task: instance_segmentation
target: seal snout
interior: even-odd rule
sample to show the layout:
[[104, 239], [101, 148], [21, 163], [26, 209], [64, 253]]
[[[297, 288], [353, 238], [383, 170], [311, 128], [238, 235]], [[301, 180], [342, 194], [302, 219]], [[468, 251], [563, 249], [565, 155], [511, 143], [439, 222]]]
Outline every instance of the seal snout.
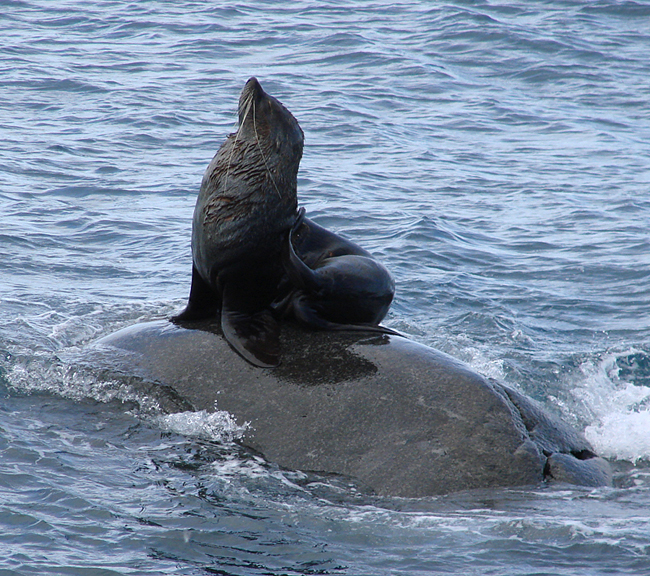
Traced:
[[242, 89], [239, 101], [239, 117], [240, 123], [242, 123], [253, 105], [259, 104], [267, 96], [256, 77], [251, 77], [246, 83]]
[[264, 91], [256, 77], [251, 77], [246, 83], [242, 91], [242, 99], [254, 98], [255, 100], [259, 100], [261, 97], [267, 95]]
[[257, 89], [261, 90], [261, 86], [259, 82], [256, 77], [252, 76], [254, 77], [249, 78], [245, 85], [245, 89]]

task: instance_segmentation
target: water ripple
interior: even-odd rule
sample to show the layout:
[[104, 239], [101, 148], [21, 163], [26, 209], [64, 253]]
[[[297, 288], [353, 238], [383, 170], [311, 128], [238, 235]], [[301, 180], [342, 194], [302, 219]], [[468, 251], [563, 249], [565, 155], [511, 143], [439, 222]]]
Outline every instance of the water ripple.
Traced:
[[[4, 496], [12, 503], [0, 513], [10, 570], [61, 574], [103, 568], [106, 573], [199, 573], [206, 568], [235, 573], [426, 573], [452, 568], [462, 574], [506, 570], [574, 574], [575, 556], [595, 570], [640, 574], [647, 549], [647, 460], [650, 297], [649, 113], [650, 82], [648, 6], [636, 1], [450, 2], [238, 2], [221, 6], [195, 2], [65, 2], [0, 0], [2, 94], [0, 98], [0, 383]], [[124, 408], [97, 408], [95, 392], [65, 402], [65, 366], [56, 355], [129, 323], [170, 314], [182, 306], [189, 289], [191, 216], [204, 168], [235, 124], [238, 90], [253, 74], [296, 115], [307, 137], [299, 177], [299, 199], [316, 221], [362, 244], [387, 264], [397, 281], [397, 296], [387, 322], [528, 393], [589, 432], [598, 449], [631, 464], [619, 476], [638, 492], [539, 496], [537, 503], [547, 514], [532, 518], [529, 504], [517, 509], [518, 495], [492, 495], [447, 509], [438, 501], [405, 515], [367, 509], [314, 503], [313, 494], [338, 490], [325, 482], [310, 493], [296, 480], [227, 452], [216, 456], [200, 442], [149, 452], [161, 435], [124, 415]], [[371, 540], [374, 554], [357, 553]], [[347, 486], [336, 497], [354, 499]], [[428, 525], [425, 507], [434, 506]]]

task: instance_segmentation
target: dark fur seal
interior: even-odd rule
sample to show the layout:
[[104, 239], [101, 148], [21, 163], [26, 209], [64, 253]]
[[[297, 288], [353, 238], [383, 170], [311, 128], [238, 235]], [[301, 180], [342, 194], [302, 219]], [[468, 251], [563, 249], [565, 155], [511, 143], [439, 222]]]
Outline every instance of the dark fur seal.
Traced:
[[194, 213], [192, 235], [193, 268], [190, 294], [187, 308], [172, 320], [176, 322], [200, 320], [221, 312], [222, 331], [230, 345], [246, 359], [257, 366], [270, 367], [279, 364], [279, 329], [269, 306], [277, 296], [277, 288], [283, 275], [281, 256], [282, 243], [296, 219], [297, 201], [297, 174], [305, 137], [296, 119], [277, 99], [265, 93], [257, 79], [251, 78], [243, 88], [239, 101], [239, 126], [236, 134], [230, 134], [209, 165], [204, 175]]
[[239, 129], [227, 138], [206, 170], [194, 213], [192, 237], [193, 266], [191, 291], [186, 309], [172, 320], [177, 323], [207, 319], [220, 313], [223, 333], [229, 344], [248, 361], [259, 367], [274, 367], [280, 363], [279, 329], [277, 318], [292, 317], [310, 328], [395, 332], [377, 325], [385, 316], [394, 295], [394, 283], [388, 271], [362, 248], [304, 218], [304, 209], [297, 213], [297, 171], [302, 154], [304, 138], [298, 122], [278, 100], [266, 94], [256, 79], [251, 77], [242, 91], [239, 103]]

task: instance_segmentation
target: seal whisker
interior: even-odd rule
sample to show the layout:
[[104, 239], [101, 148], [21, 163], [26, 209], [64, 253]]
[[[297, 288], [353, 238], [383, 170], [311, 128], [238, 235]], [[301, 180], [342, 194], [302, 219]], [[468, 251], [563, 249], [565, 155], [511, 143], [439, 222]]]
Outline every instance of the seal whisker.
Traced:
[[224, 191], [227, 187], [228, 181], [232, 165], [232, 161], [236, 146], [242, 129], [243, 121], [246, 117], [250, 111], [253, 100], [252, 94], [248, 94], [244, 103], [244, 112], [242, 116], [240, 112], [241, 119], [239, 121], [237, 129], [235, 135], [227, 165], [224, 181]]
[[279, 197], [282, 198], [282, 195], [268, 166], [268, 164], [260, 143], [256, 124], [255, 113], [255, 104], [253, 101], [253, 126], [255, 134], [255, 140], [259, 151], [263, 161], [268, 175]]

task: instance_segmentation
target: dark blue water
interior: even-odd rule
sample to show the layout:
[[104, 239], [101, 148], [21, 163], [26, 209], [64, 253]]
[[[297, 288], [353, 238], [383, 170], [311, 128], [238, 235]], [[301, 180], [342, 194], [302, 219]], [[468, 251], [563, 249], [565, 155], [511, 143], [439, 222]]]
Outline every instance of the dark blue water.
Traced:
[[[0, 6], [0, 574], [97, 575], [309, 574], [382, 575], [469, 574], [573, 575], [650, 573], [650, 14], [650, 3], [638, 1], [432, 2], [164, 2], [61, 2], [4, 0]], [[299, 199], [316, 221], [356, 240], [386, 263], [397, 281], [397, 297], [385, 323], [457, 357], [537, 399], [580, 429], [617, 470], [615, 489], [546, 488], [491, 491], [416, 500], [379, 499], [360, 495], [345, 483], [283, 471], [241, 451], [230, 441], [236, 431], [225, 413], [164, 416], [155, 399], [71, 361], [87, 343], [122, 326], [169, 315], [183, 306], [189, 289], [191, 215], [203, 170], [235, 123], [238, 92], [252, 74], [293, 112], [305, 132], [306, 146], [299, 176]]]

